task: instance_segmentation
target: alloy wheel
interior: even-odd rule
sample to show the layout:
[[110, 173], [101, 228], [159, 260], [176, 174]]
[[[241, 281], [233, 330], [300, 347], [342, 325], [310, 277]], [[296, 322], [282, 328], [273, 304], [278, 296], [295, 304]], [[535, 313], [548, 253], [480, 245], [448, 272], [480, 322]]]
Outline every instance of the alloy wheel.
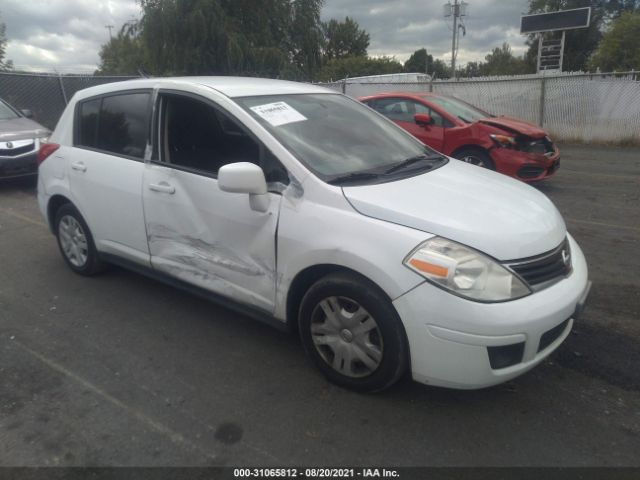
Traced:
[[74, 266], [80, 268], [84, 266], [87, 261], [88, 255], [88, 244], [86, 235], [80, 223], [72, 215], [65, 215], [60, 220], [58, 227], [58, 232], [61, 246], [64, 254], [70, 263]]

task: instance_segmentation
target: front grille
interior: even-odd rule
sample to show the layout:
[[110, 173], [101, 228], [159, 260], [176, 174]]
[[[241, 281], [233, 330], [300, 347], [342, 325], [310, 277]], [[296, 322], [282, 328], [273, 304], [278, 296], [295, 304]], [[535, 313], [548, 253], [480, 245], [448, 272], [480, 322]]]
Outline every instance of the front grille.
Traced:
[[34, 150], [34, 142], [30, 142], [32, 143], [26, 145], [14, 148], [8, 149], [4, 148], [0, 148], [0, 156], [5, 157], [13, 157], [30, 152]]
[[518, 145], [519, 149], [525, 152], [545, 155], [549, 155], [555, 152], [553, 144], [548, 137], [537, 139], [525, 138], [518, 138]]
[[539, 176], [545, 171], [545, 167], [534, 165], [525, 165], [517, 171], [517, 175], [522, 178], [534, 178]]
[[516, 273], [531, 286], [533, 287], [558, 279], [567, 275], [571, 272], [571, 254], [568, 241], [566, 239], [563, 243], [553, 250], [544, 254], [528, 259], [511, 262], [505, 262], [507, 266]]
[[538, 352], [540, 352], [548, 347], [564, 332], [569, 321], [569, 318], [563, 322], [555, 327], [547, 331], [542, 335], [540, 339], [538, 348]]

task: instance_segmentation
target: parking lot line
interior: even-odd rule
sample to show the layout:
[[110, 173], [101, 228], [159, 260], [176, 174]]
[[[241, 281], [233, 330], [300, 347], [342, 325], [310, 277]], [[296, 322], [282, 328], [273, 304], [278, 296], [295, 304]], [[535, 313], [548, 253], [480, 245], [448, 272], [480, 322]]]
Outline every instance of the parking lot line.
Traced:
[[113, 405], [123, 410], [151, 429], [166, 436], [175, 444], [185, 449], [195, 451], [203, 455], [210, 460], [216, 460], [217, 456], [205, 449], [187, 439], [182, 435], [163, 424], [112, 396], [97, 386], [61, 365], [40, 353], [35, 351], [15, 339], [11, 342], [44, 364], [51, 369], [61, 374], [79, 384]]
[[29, 223], [47, 228], [47, 226], [44, 222], [33, 219], [29, 217], [13, 211], [2, 208], [0, 208], [0, 212], [13, 217], [20, 219]]

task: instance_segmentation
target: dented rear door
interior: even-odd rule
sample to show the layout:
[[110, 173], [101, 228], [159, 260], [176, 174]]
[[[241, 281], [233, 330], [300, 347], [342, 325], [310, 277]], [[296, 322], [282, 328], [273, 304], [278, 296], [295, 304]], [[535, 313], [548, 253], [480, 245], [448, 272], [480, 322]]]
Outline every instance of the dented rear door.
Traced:
[[276, 264], [275, 259], [275, 241], [281, 195], [270, 192], [270, 205], [267, 212], [256, 212], [250, 208], [248, 195], [223, 192], [218, 188], [217, 179], [209, 176], [173, 168], [155, 163], [148, 163], [145, 169], [143, 187], [144, 211], [151, 262], [154, 269], [200, 287], [269, 312], [274, 310]]

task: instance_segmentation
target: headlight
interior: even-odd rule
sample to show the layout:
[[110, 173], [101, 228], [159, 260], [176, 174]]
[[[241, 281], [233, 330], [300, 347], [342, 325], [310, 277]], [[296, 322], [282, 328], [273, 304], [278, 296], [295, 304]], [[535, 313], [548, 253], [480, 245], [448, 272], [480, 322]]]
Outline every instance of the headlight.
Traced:
[[489, 257], [458, 243], [438, 237], [434, 237], [422, 244], [404, 260], [405, 265], [431, 282], [463, 297], [473, 300], [491, 302], [511, 300], [529, 295], [531, 291], [521, 280], [501, 265]]
[[48, 142], [50, 137], [48, 136], [41, 136], [43, 137], [38, 137], [39, 141], [39, 142], [41, 145], [46, 143]]
[[490, 136], [495, 143], [502, 147], [509, 148], [517, 148], [517, 143], [515, 138], [510, 136], [504, 135], [490, 134]]

